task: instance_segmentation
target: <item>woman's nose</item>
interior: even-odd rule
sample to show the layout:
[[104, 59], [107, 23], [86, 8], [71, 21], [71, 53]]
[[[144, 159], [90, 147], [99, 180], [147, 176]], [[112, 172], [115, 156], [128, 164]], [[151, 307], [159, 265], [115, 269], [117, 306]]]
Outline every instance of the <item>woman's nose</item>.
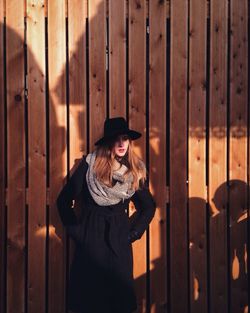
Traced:
[[122, 138], [118, 140], [118, 144], [119, 146], [123, 146], [124, 144], [124, 142]]

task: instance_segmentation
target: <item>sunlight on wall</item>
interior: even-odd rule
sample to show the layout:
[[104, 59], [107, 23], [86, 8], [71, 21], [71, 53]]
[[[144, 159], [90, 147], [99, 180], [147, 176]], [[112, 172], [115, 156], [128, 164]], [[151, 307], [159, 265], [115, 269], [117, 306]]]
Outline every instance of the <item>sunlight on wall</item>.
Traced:
[[[62, 239], [56, 234], [55, 227], [52, 225], [50, 225], [49, 228], [49, 234], [50, 238], [55, 239], [58, 243], [62, 244]], [[46, 237], [46, 231], [47, 233], [46, 226], [42, 226], [44, 227], [40, 227], [35, 233], [35, 236], [40, 237]]]

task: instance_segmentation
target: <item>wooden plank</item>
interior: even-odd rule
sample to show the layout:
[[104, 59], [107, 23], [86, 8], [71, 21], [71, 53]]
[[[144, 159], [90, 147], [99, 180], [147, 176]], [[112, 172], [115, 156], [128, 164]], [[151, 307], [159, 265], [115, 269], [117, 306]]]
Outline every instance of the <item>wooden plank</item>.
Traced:
[[[128, 53], [129, 57], [129, 66], [128, 73], [129, 77], [128, 81], [129, 95], [128, 93], [129, 111], [129, 119], [128, 121], [131, 128], [137, 130], [143, 134], [143, 136], [135, 142], [133, 142], [133, 146], [136, 153], [145, 161], [146, 161], [146, 90], [146, 1], [129, 1], [128, 13], [129, 49]], [[146, 312], [146, 279], [147, 265], [146, 234], [145, 232], [141, 239], [133, 243], [132, 247], [134, 263], [133, 276], [134, 276], [138, 307], [137, 312]], [[135, 211], [135, 208], [132, 202], [130, 202], [129, 209], [129, 216], [133, 215]]]
[[238, 1], [232, 0], [230, 4], [231, 5], [230, 26], [230, 93], [230, 140], [229, 145], [230, 149], [229, 162], [229, 180], [230, 178], [229, 191], [230, 233], [230, 261], [231, 273], [230, 277], [231, 281], [230, 296], [230, 308], [231, 312], [246, 312], [248, 309], [248, 278], [246, 257], [247, 243], [247, 151], [248, 95], [248, 1]]
[[150, 303], [151, 313], [162, 313], [166, 312], [167, 279], [166, 238], [166, 179], [166, 87], [166, 1], [155, 1], [151, 0], [149, 3], [150, 12], [149, 10], [149, 164], [151, 183], [151, 191], [154, 196], [158, 206], [153, 220], [149, 227], [150, 235]]
[[26, 265], [25, 248], [25, 190], [26, 186], [25, 173], [25, 124], [24, 113], [25, 111], [24, 88], [24, 1], [16, 0], [6, 2], [6, 23], [7, 27], [6, 34], [7, 83], [7, 158], [8, 191], [7, 228], [7, 286], [6, 290], [7, 298], [6, 312], [24, 312], [25, 308], [25, 269]]
[[189, 164], [188, 168], [189, 196], [189, 255], [190, 257], [189, 262], [190, 292], [189, 296], [190, 300], [190, 312], [195, 313], [201, 312], [206, 313], [208, 309], [207, 304], [207, 237], [203, 234], [207, 234], [206, 223], [206, 122], [206, 53], [207, 31], [207, 6], [205, 1], [190, 1], [190, 23], [189, 36], [190, 40], [189, 61], [189, 123], [188, 154]]
[[94, 142], [98, 140], [103, 134], [103, 125], [106, 114], [106, 39], [106, 5], [104, 1], [100, 0], [88, 1], [89, 17], [89, 83], [90, 95], [89, 104], [90, 128], [89, 132], [90, 138], [90, 150], [94, 150]]
[[210, 308], [211, 312], [227, 312], [228, 306], [228, 290], [227, 269], [228, 265], [227, 254], [228, 247], [227, 242], [227, 190], [225, 184], [227, 177], [226, 168], [227, 152], [226, 139], [227, 103], [227, 52], [228, 46], [227, 42], [228, 26], [228, 0], [211, 0], [210, 45], [210, 68], [209, 123], [209, 192], [210, 218], [209, 226], [210, 242], [209, 250], [210, 254], [209, 262], [210, 266]]
[[[86, 151], [87, 140], [86, 135], [87, 131], [86, 100], [87, 92], [86, 87], [86, 34], [87, 12], [86, 2], [83, 0], [68, 1], [68, 45], [69, 71], [68, 75], [69, 83], [69, 160], [69, 165], [71, 169], [75, 164], [75, 159], [79, 160]], [[75, 249], [75, 244], [71, 239], [69, 249], [69, 266], [68, 273], [69, 275]], [[80, 208], [75, 205], [75, 209], [79, 215]]]
[[[250, 86], [250, 77], [248, 74], [248, 83], [247, 81], [248, 89], [248, 99], [247, 103], [248, 105], [248, 118], [247, 131], [248, 137], [247, 141], [248, 151], [248, 163], [247, 172], [248, 178], [247, 182], [248, 190], [248, 195], [247, 200], [248, 205], [247, 210], [248, 214], [247, 225], [247, 232], [248, 230], [247, 239], [247, 250], [245, 255], [246, 257], [245, 259], [247, 263], [248, 281], [248, 290], [250, 287], [250, 277], [249, 273], [250, 263], [250, 258], [248, 257], [250, 249], [250, 200], [250, 108], [249, 110], [250, 104], [250, 96], [249, 92]], [[250, 296], [248, 292], [248, 309], [249, 311], [250, 303]], [[249, 48], [249, 34], [247, 39], [248, 45]], [[249, 72], [249, 67], [250, 63], [248, 58], [248, 70]], [[248, 27], [248, 32], [250, 31]], [[249, 9], [249, 4], [248, 7]], [[249, 51], [248, 54], [249, 56]]]
[[49, 83], [49, 132], [50, 136], [49, 149], [49, 175], [50, 197], [49, 220], [49, 246], [48, 269], [48, 312], [53, 313], [59, 313], [64, 312], [66, 299], [65, 295], [66, 277], [65, 278], [66, 267], [65, 256], [66, 250], [63, 244], [66, 233], [64, 228], [60, 220], [56, 206], [56, 198], [64, 183], [64, 179], [67, 173], [67, 148], [66, 135], [67, 129], [66, 116], [67, 112], [66, 107], [66, 97], [65, 92], [66, 88], [65, 75], [66, 51], [65, 34], [65, 0], [48, 1], [48, 51]]
[[[75, 159], [80, 160], [83, 154], [87, 154], [87, 105], [86, 63], [86, 34], [87, 12], [86, 0], [74, 0], [68, 2], [68, 45], [69, 71], [68, 75], [69, 83], [69, 167], [72, 168], [75, 164]], [[70, 273], [70, 269], [74, 255], [75, 247], [73, 240], [71, 240], [69, 250], [69, 265], [68, 274]], [[76, 211], [79, 217], [81, 208], [79, 206], [74, 206]]]
[[[46, 266], [46, 130], [45, 89], [45, 37], [44, 26], [45, 22], [44, 15], [44, 5], [43, 1], [36, 3], [32, 0], [27, 0], [27, 45], [28, 98], [28, 131], [29, 153], [28, 157], [29, 177], [29, 195], [28, 226], [28, 258], [29, 262], [27, 280], [28, 288], [27, 292], [28, 302], [28, 312], [39, 311], [45, 311], [45, 300], [46, 274], [45, 270]], [[39, 254], [39, 267], [37, 266], [38, 258]]]
[[110, 117], [119, 116], [126, 117], [126, 25], [125, 21], [126, 11], [125, 12], [126, 6], [125, 0], [109, 0], [109, 107]]
[[81, 158], [82, 154], [86, 154], [86, 135], [87, 131], [86, 126], [86, 93], [87, 95], [86, 88], [86, 23], [87, 13], [85, 0], [74, 0], [68, 2], [68, 25], [69, 39], [68, 43], [69, 53], [69, 124], [70, 132], [69, 130], [70, 142], [70, 167], [72, 167], [76, 158]]
[[[247, 141], [248, 153], [248, 162], [247, 173], [248, 179], [247, 183], [248, 189], [248, 195], [247, 199], [248, 201], [248, 205], [247, 209], [248, 209], [247, 229], [248, 233], [247, 240], [247, 250], [245, 256], [245, 261], [247, 262], [248, 282], [248, 290], [250, 287], [250, 277], [249, 273], [250, 269], [250, 258], [246, 256], [249, 255], [250, 247], [250, 195], [250, 90], [249, 92], [250, 86], [250, 78], [249, 73], [250, 69], [249, 56], [250, 49], [249, 48], [250, 40], [249, 36], [250, 32], [249, 26], [250, 26], [249, 20], [250, 22], [250, 16], [248, 12], [248, 35], [247, 39], [248, 53], [247, 66], [248, 72], [247, 83], [248, 89], [247, 87], [248, 93], [248, 102], [247, 100], [248, 108], [248, 118], [247, 131], [248, 137]], [[248, 292], [248, 305], [247, 309], [249, 310], [250, 304], [250, 296]], [[248, 1], [248, 11], [249, 13], [250, 4]]]
[[187, 127], [186, 123], [187, 117], [187, 59], [187, 36], [188, 2], [181, 0], [171, 1], [171, 58], [170, 81], [170, 176], [170, 279], [171, 283], [170, 298], [171, 311], [177, 313], [182, 313], [186, 311], [188, 306], [188, 278], [187, 257], [188, 253], [187, 238], [187, 188], [186, 179], [187, 159], [186, 155], [187, 147], [187, 142], [186, 137]]
[[5, 194], [5, 183], [6, 179], [5, 170], [5, 153], [6, 155], [5, 138], [6, 134], [5, 129], [5, 101], [4, 88], [5, 84], [4, 71], [4, 38], [5, 20], [4, 22], [5, 14], [5, 1], [0, 0], [0, 104], [1, 102], [0, 109], [0, 147], [1, 145], [0, 154], [0, 252], [1, 250], [0, 259], [0, 297], [2, 300], [0, 303], [0, 312], [5, 312], [5, 259], [6, 255], [5, 250], [5, 241], [6, 223], [5, 225], [6, 212], [5, 201], [6, 203]]

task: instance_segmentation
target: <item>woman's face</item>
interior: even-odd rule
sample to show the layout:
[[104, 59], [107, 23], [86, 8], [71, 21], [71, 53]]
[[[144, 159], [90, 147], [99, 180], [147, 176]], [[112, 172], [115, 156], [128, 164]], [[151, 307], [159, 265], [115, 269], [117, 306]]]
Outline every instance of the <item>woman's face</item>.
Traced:
[[120, 135], [115, 139], [114, 143], [113, 148], [115, 155], [119, 157], [123, 157], [126, 153], [128, 149], [129, 143], [129, 136], [125, 134], [124, 135]]

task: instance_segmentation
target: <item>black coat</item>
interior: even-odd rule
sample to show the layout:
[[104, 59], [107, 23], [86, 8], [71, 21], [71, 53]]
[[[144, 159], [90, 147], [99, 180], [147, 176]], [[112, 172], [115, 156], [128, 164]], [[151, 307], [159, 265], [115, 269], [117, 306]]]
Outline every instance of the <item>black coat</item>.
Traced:
[[[86, 181], [86, 173], [88, 166], [86, 160], [86, 156], [83, 156], [76, 169], [59, 194], [57, 201], [57, 205], [60, 217], [69, 235], [75, 242], [75, 249], [73, 258], [70, 269], [70, 273], [68, 295], [68, 309], [78, 312], [95, 313], [114, 313], [131, 312], [137, 309], [137, 302], [134, 288], [132, 242], [141, 238], [155, 214], [156, 204], [154, 199], [148, 188], [148, 181], [128, 199], [122, 200], [117, 204], [108, 206], [100, 206], [93, 199], [88, 189]], [[130, 199], [135, 204], [136, 214], [129, 218], [127, 213]], [[72, 200], [80, 204], [80, 210], [81, 214], [78, 218], [72, 207], [73, 203]]]

